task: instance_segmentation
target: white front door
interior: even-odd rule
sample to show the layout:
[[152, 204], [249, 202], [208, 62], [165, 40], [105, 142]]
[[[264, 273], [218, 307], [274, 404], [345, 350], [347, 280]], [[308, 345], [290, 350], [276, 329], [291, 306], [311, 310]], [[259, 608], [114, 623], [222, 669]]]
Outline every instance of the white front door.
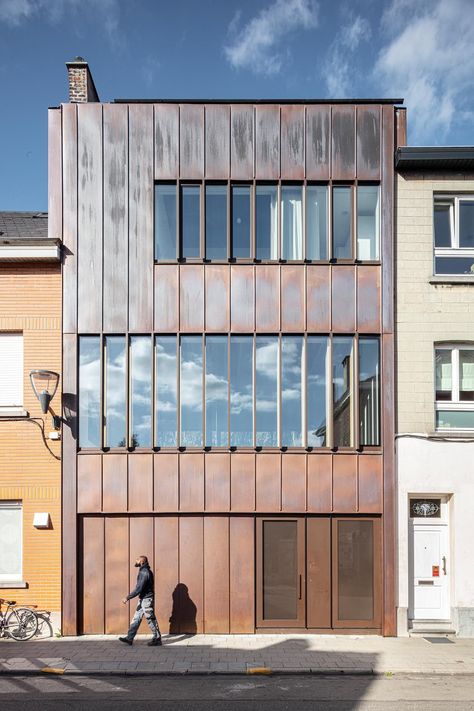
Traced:
[[424, 522], [418, 523], [416, 518], [412, 521], [413, 563], [413, 602], [412, 619], [447, 620], [450, 616], [449, 586], [448, 531], [448, 526], [442, 523]]

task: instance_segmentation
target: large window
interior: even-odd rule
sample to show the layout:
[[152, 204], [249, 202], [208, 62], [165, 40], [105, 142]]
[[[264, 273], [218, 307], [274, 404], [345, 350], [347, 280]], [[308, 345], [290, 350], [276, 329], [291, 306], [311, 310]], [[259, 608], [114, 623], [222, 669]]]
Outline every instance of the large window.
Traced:
[[97, 448], [101, 446], [101, 415], [100, 408], [101, 400], [100, 396], [101, 390], [101, 355], [100, 338], [96, 336], [84, 336], [79, 338], [79, 445], [84, 448]]
[[4, 332], [0, 334], [0, 414], [14, 414], [22, 412], [23, 408], [23, 337], [22, 333]]
[[436, 427], [440, 429], [457, 430], [474, 429], [474, 344], [467, 345], [440, 345], [435, 348], [436, 409]]
[[176, 214], [177, 210], [176, 203], [176, 192], [177, 188], [175, 183], [167, 184], [155, 184], [155, 258], [158, 260], [175, 260], [177, 257], [177, 233]]
[[434, 211], [433, 215], [434, 229], [434, 273], [440, 275], [474, 275], [474, 196], [444, 196], [440, 195], [434, 197]]
[[201, 256], [200, 235], [200, 185], [181, 185], [181, 256], [184, 258], [198, 258]]
[[357, 257], [359, 261], [374, 260], [379, 260], [379, 224], [380, 220], [379, 213], [379, 187], [375, 185], [359, 185], [357, 188]]
[[251, 187], [248, 185], [234, 185], [232, 188], [232, 257], [236, 259], [249, 259], [251, 255]]
[[257, 185], [255, 201], [256, 207], [256, 244], [255, 255], [258, 260], [276, 260], [278, 257], [278, 189], [277, 185]]
[[0, 501], [0, 583], [16, 583], [22, 581], [22, 506], [20, 501]]
[[283, 185], [281, 189], [281, 201], [282, 259], [287, 260], [303, 260], [303, 192], [301, 186], [289, 186]]
[[205, 234], [206, 258], [210, 260], [225, 260], [227, 256], [227, 185], [219, 185], [207, 184], [205, 192]]

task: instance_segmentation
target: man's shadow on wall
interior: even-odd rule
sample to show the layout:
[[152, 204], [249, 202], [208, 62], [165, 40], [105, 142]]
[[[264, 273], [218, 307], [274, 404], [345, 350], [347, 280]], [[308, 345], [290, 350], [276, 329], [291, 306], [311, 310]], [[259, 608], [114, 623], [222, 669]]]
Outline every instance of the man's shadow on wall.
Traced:
[[169, 620], [169, 634], [197, 634], [196, 616], [197, 612], [197, 607], [189, 595], [188, 587], [183, 583], [178, 583], [175, 588], [172, 594], [172, 611]]

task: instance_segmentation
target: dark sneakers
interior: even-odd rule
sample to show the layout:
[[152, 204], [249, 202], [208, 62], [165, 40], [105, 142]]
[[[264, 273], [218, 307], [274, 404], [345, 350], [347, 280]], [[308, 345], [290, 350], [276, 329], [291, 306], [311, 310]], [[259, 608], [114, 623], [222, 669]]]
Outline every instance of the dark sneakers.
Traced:
[[131, 640], [127, 637], [120, 637], [117, 639], [122, 642], [131, 646], [133, 645], [133, 640]]
[[162, 646], [162, 642], [161, 638], [154, 638], [147, 643], [148, 646]]

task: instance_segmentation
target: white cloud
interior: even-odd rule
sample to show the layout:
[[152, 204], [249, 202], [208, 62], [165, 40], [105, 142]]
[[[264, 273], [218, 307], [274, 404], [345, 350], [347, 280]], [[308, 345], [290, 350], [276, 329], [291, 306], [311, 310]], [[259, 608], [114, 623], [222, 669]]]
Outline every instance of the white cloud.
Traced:
[[352, 84], [355, 63], [354, 54], [362, 42], [367, 42], [371, 36], [371, 28], [368, 20], [360, 16], [350, 16], [348, 22], [344, 25], [336, 36], [329, 49], [327, 58], [323, 66], [323, 74], [325, 78], [329, 97], [334, 98], [342, 98], [348, 96], [351, 92], [354, 96], [356, 92]]
[[285, 37], [297, 30], [307, 30], [317, 27], [319, 6], [316, 0], [276, 0], [271, 5], [263, 9], [255, 16], [238, 32], [237, 28], [240, 20], [240, 14], [234, 15], [229, 27], [230, 34], [234, 35], [228, 45], [224, 47], [225, 56], [232, 66], [237, 69], [242, 68], [249, 69], [257, 74], [274, 75], [279, 73], [283, 63], [284, 55], [280, 46]]

